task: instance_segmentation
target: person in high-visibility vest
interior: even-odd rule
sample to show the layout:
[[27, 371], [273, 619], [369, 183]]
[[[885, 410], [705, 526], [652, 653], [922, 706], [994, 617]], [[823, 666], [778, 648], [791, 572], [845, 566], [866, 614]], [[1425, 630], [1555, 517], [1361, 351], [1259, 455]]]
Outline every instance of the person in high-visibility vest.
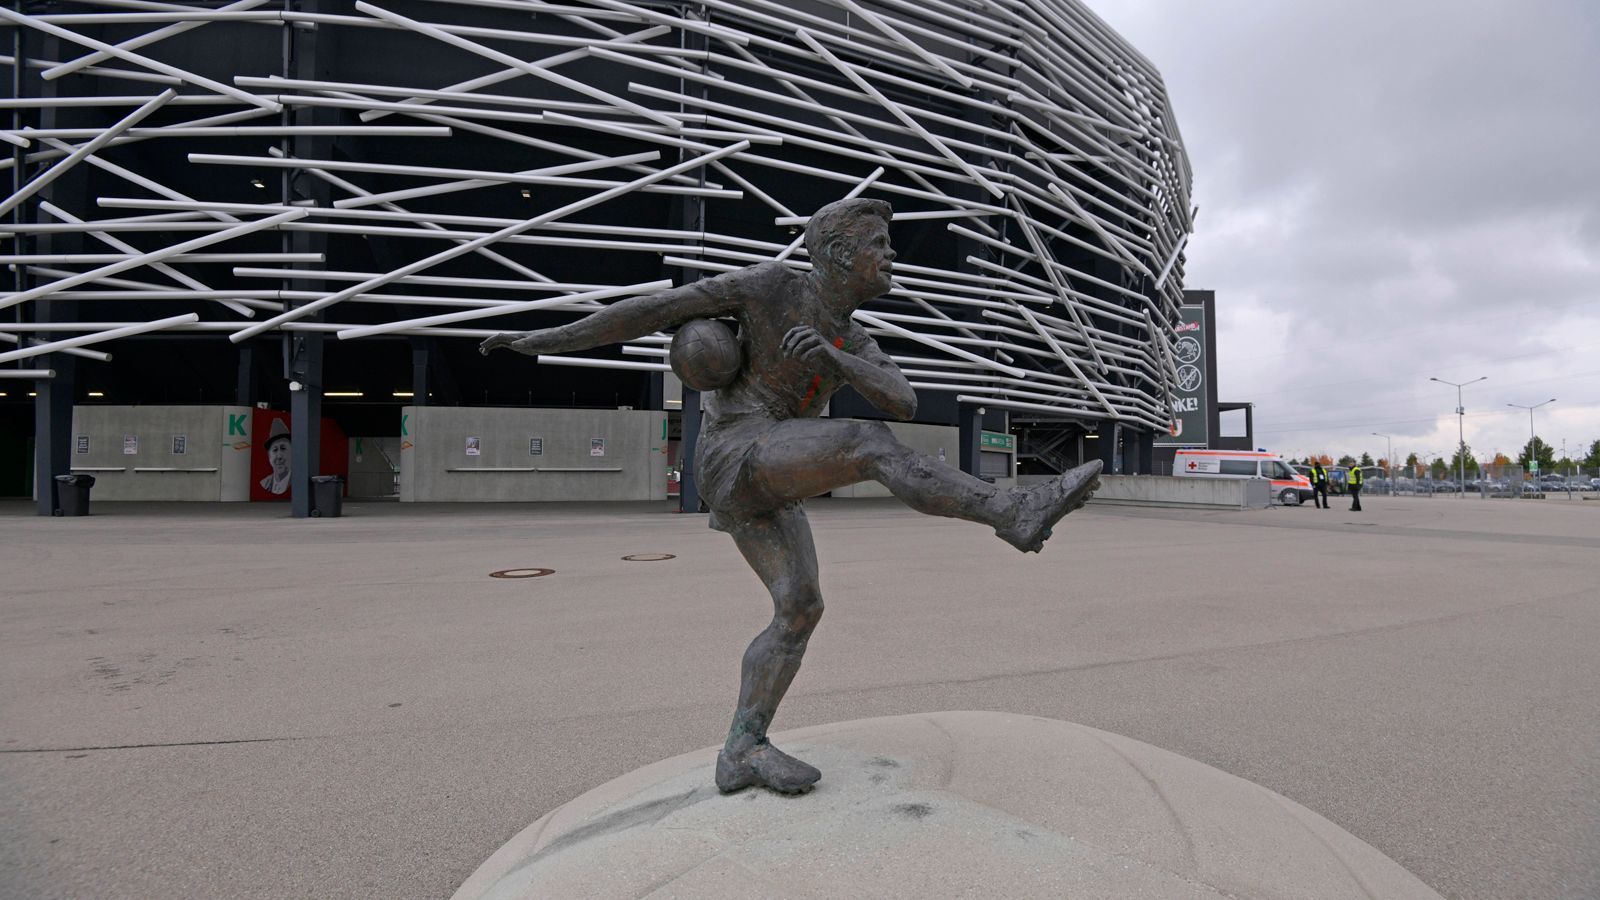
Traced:
[[1359, 465], [1352, 465], [1349, 471], [1348, 484], [1352, 500], [1351, 511], [1361, 511], [1360, 494], [1364, 479], [1364, 473]]
[[1329, 478], [1327, 471], [1318, 460], [1314, 460], [1311, 466], [1310, 477], [1312, 484], [1314, 502], [1317, 508], [1325, 509], [1329, 508], [1328, 488]]

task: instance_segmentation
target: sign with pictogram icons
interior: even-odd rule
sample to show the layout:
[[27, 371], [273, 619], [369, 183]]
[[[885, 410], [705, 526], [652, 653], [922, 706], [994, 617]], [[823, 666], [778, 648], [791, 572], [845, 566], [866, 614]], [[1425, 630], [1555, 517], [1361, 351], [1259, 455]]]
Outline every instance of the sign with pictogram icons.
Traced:
[[1173, 326], [1172, 359], [1176, 373], [1171, 386], [1171, 421], [1166, 434], [1156, 433], [1155, 444], [1159, 446], [1187, 447], [1208, 446], [1210, 417], [1206, 349], [1210, 341], [1205, 306], [1181, 306], [1181, 319]]

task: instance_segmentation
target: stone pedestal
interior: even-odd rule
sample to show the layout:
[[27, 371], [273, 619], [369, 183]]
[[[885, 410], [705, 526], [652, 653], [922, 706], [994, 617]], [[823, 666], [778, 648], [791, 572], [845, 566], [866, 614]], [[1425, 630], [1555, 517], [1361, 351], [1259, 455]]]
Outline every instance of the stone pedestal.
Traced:
[[1138, 741], [1066, 722], [993, 712], [949, 712], [852, 721], [773, 735], [774, 744], [822, 768], [824, 778], [812, 793], [791, 798], [753, 789], [721, 796], [711, 784], [715, 747], [656, 763], [607, 783], [550, 812], [495, 853], [456, 893], [456, 899], [554, 897], [910, 897], [1281, 898], [1437, 898], [1437, 894], [1389, 858], [1304, 807], [1255, 784]]

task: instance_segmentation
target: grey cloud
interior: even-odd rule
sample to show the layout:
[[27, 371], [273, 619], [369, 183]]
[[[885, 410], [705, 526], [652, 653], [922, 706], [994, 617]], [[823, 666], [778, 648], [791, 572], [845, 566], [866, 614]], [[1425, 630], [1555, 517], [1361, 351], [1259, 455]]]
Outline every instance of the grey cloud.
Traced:
[[[1161, 70], [1193, 163], [1200, 214], [1187, 265], [1188, 286], [1217, 289], [1222, 322], [1221, 383], [1230, 399], [1258, 400], [1259, 427], [1296, 426], [1273, 437], [1284, 446], [1359, 447], [1369, 431], [1398, 431], [1399, 426], [1361, 428], [1362, 421], [1416, 420], [1407, 428], [1441, 442], [1446, 436], [1436, 418], [1454, 408], [1454, 392], [1426, 380], [1431, 375], [1459, 380], [1489, 373], [1470, 399], [1483, 446], [1510, 446], [1523, 431], [1500, 411], [1526, 391], [1567, 393], [1579, 406], [1600, 393], [1582, 338], [1600, 333], [1600, 187], [1594, 147], [1600, 146], [1600, 5], [1587, 0], [1378, 2], [1091, 2], [1095, 9]], [[1562, 422], [1600, 438], [1600, 403], [1569, 415]]]

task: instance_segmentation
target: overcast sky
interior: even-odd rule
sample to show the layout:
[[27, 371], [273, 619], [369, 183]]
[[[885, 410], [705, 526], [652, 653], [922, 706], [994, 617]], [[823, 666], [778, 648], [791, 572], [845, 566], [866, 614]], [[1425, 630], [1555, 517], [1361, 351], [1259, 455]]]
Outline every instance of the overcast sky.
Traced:
[[1186, 287], [1217, 290], [1220, 399], [1256, 403], [1257, 445], [1283, 454], [1387, 452], [1379, 431], [1392, 436], [1395, 455], [1450, 455], [1457, 439], [1456, 388], [1428, 381], [1488, 379], [1464, 388], [1466, 441], [1479, 459], [1498, 450], [1514, 458], [1529, 439], [1529, 413], [1506, 405], [1557, 401], [1534, 412], [1537, 433], [1561, 453], [1600, 438], [1600, 3], [1595, 0], [1460, 0], [1320, 3], [1271, 0], [1086, 0], [1090, 7], [1150, 59], [1163, 75], [1194, 170], [1198, 218], [1187, 256]]

